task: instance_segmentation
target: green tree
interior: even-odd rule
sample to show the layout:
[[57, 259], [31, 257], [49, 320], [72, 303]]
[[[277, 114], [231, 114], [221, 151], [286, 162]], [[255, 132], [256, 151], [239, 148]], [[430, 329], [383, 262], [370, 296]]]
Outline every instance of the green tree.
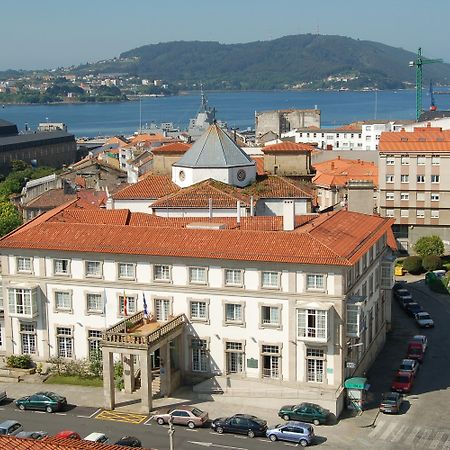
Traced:
[[0, 201], [0, 236], [3, 236], [18, 227], [22, 222], [21, 218], [19, 213], [13, 204], [11, 204], [8, 200]]
[[445, 250], [443, 241], [439, 236], [435, 235], [429, 236], [424, 236], [419, 239], [414, 246], [414, 251], [419, 255], [423, 257], [429, 255], [435, 255], [439, 256], [443, 255]]

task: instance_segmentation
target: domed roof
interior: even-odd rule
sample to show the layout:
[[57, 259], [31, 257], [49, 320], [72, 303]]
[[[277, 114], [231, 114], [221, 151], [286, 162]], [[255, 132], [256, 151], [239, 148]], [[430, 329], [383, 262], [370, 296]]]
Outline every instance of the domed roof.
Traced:
[[201, 168], [214, 168], [248, 166], [254, 166], [255, 162], [232, 140], [228, 134], [224, 131], [214, 122], [208, 129], [192, 146], [174, 166], [178, 167]]

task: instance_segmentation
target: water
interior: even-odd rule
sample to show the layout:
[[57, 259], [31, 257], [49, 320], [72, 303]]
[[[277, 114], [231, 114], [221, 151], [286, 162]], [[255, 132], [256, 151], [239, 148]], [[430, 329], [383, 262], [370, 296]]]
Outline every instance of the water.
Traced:
[[[209, 104], [217, 109], [217, 118], [226, 122], [232, 127], [237, 127], [242, 130], [248, 127], [254, 128], [255, 111], [296, 108], [309, 109], [317, 108], [321, 110], [322, 127], [332, 127], [360, 120], [385, 119], [398, 120], [415, 119], [415, 90], [401, 90], [396, 91], [359, 92], [289, 91], [212, 92], [207, 93]], [[0, 109], [0, 118], [17, 124], [22, 131], [27, 123], [31, 129], [36, 129], [39, 122], [63, 122], [67, 124], [69, 131], [79, 137], [86, 136], [90, 137], [120, 134], [129, 135], [139, 129], [140, 117], [143, 126], [147, 123], [173, 122], [175, 126], [185, 129], [190, 118], [196, 115], [200, 102], [200, 93], [191, 93], [187, 95], [170, 97], [144, 98], [140, 101], [116, 103], [91, 104], [31, 105], [7, 105]], [[435, 99], [439, 109], [450, 109], [450, 95], [436, 95]], [[424, 92], [423, 101], [425, 108], [429, 105], [429, 96]]]

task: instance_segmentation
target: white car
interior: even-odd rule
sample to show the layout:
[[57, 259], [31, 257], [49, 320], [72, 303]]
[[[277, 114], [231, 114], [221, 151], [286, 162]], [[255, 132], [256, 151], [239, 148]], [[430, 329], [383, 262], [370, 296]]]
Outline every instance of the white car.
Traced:
[[411, 372], [415, 377], [419, 367], [419, 363], [416, 360], [412, 359], [403, 359], [398, 370], [404, 372]]
[[427, 337], [423, 335], [416, 335], [411, 338], [410, 338], [409, 342], [418, 342], [422, 344], [423, 352], [425, 352], [427, 348]]
[[93, 432], [84, 438], [83, 440], [100, 443], [108, 443], [109, 441], [109, 439], [105, 434], [97, 432]]
[[414, 315], [415, 320], [419, 327], [424, 328], [430, 328], [434, 327], [434, 322], [430, 315], [427, 312], [423, 311], [419, 312]]

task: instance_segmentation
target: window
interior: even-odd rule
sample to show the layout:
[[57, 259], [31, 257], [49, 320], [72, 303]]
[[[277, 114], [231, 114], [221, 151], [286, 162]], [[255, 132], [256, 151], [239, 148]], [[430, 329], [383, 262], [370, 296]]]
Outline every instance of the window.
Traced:
[[417, 183], [425, 183], [425, 176], [423, 175], [417, 175]]
[[325, 289], [324, 282], [324, 275], [322, 274], [307, 274], [307, 285], [306, 283], [307, 290], [319, 290], [323, 291]]
[[71, 293], [66, 291], [55, 291], [55, 310], [70, 311], [72, 308]]
[[154, 265], [153, 276], [154, 281], [162, 281], [169, 282], [171, 278], [171, 274], [170, 267], [169, 265]]
[[206, 301], [202, 301], [192, 300], [190, 303], [190, 319], [195, 320], [199, 320], [206, 321], [208, 318], [207, 303]]
[[101, 348], [100, 344], [102, 337], [102, 331], [100, 330], [88, 330], [88, 351], [89, 357], [90, 359], [97, 358], [101, 357]]
[[385, 179], [386, 183], [394, 183], [394, 175], [386, 175]]
[[225, 305], [225, 322], [228, 323], [242, 323], [243, 321], [243, 304], [227, 303]]
[[324, 350], [321, 349], [307, 348], [306, 352], [307, 366], [307, 381], [320, 383], [324, 382], [324, 373], [325, 359]]
[[101, 277], [102, 275], [102, 271], [101, 262], [99, 261], [86, 261], [85, 266], [85, 271], [86, 277]]
[[262, 377], [276, 379], [280, 378], [280, 362], [281, 356], [280, 347], [277, 345], [262, 345], [261, 349], [262, 369]]
[[57, 352], [59, 357], [66, 358], [73, 358], [73, 340], [72, 329], [68, 327], [57, 327], [56, 331], [57, 339]]
[[243, 344], [240, 342], [234, 342], [226, 341], [226, 374], [235, 373], [244, 373], [244, 357]]
[[279, 326], [281, 322], [280, 321], [280, 308], [277, 306], [262, 306], [261, 309], [261, 324], [264, 326]]
[[395, 164], [395, 160], [394, 156], [390, 155], [389, 154], [386, 158], [386, 165], [393, 165]]
[[135, 277], [135, 265], [132, 263], [119, 263], [118, 266], [118, 278], [121, 279], [134, 279]]
[[228, 286], [242, 286], [243, 284], [243, 271], [239, 269], [225, 269], [225, 285]]
[[278, 289], [279, 287], [279, 273], [277, 272], [267, 271], [263, 271], [262, 274], [262, 286], [263, 288], [267, 288]]
[[439, 183], [440, 181], [440, 175], [431, 175], [431, 182], [434, 183]]
[[134, 296], [120, 295], [119, 298], [119, 315], [125, 315], [125, 316], [136, 313], [137, 311], [137, 306], [136, 297]]
[[28, 315], [30, 316], [37, 312], [36, 303], [36, 289], [14, 288], [8, 288], [9, 310], [10, 314], [24, 315]]
[[202, 267], [190, 267], [189, 270], [189, 281], [190, 283], [201, 284], [205, 284], [207, 283], [207, 279], [206, 274], [207, 276], [206, 268]]
[[346, 306], [347, 320], [346, 319], [347, 324], [346, 328], [348, 337], [360, 337], [362, 327], [361, 316], [361, 302], [348, 302]]
[[410, 162], [409, 156], [401, 156], [401, 165], [409, 165], [409, 160]]
[[419, 201], [425, 201], [425, 193], [423, 192], [417, 192], [416, 195], [416, 200]]
[[100, 314], [104, 313], [104, 302], [102, 294], [98, 293], [89, 293], [86, 295], [87, 311], [89, 313], [93, 313]]
[[440, 199], [440, 194], [438, 193], [431, 193], [430, 198], [431, 196], [431, 201], [439, 201]]
[[31, 273], [32, 271], [32, 259], [29, 257], [17, 257], [17, 270], [18, 272], [22, 272]]
[[55, 259], [54, 262], [54, 274], [57, 275], [68, 275], [70, 271], [70, 261], [67, 259]]
[[155, 306], [156, 321], [167, 321], [169, 320], [170, 310], [170, 300], [168, 299], [156, 299], [154, 300]]
[[191, 339], [191, 350], [192, 372], [208, 372], [208, 360], [207, 345], [207, 341], [202, 339]]
[[386, 217], [394, 217], [394, 210], [392, 209], [386, 209]]
[[435, 219], [438, 218], [439, 218], [439, 210], [431, 210], [431, 218]]
[[417, 164], [420, 165], [425, 165], [426, 161], [426, 160], [425, 156], [418, 156], [417, 159]]
[[424, 210], [416, 210], [416, 216], [419, 218], [424, 218], [425, 215]]
[[406, 174], [402, 175], [401, 176], [401, 183], [408, 183], [409, 181], [409, 175], [404, 175]]
[[394, 192], [386, 192], [386, 200], [389, 201], [394, 200]]
[[301, 338], [307, 337], [305, 338], [323, 339], [327, 338], [327, 311], [322, 310], [304, 309], [297, 309], [297, 317], [298, 337]]
[[432, 156], [432, 165], [440, 165], [440, 156]]
[[408, 201], [409, 199], [409, 193], [405, 192], [401, 192], [400, 195], [400, 200], [404, 201]]
[[36, 331], [34, 323], [20, 323], [21, 350], [22, 354], [36, 354]]
[[409, 217], [409, 210], [407, 209], [401, 209], [400, 212], [400, 216], [403, 217]]

